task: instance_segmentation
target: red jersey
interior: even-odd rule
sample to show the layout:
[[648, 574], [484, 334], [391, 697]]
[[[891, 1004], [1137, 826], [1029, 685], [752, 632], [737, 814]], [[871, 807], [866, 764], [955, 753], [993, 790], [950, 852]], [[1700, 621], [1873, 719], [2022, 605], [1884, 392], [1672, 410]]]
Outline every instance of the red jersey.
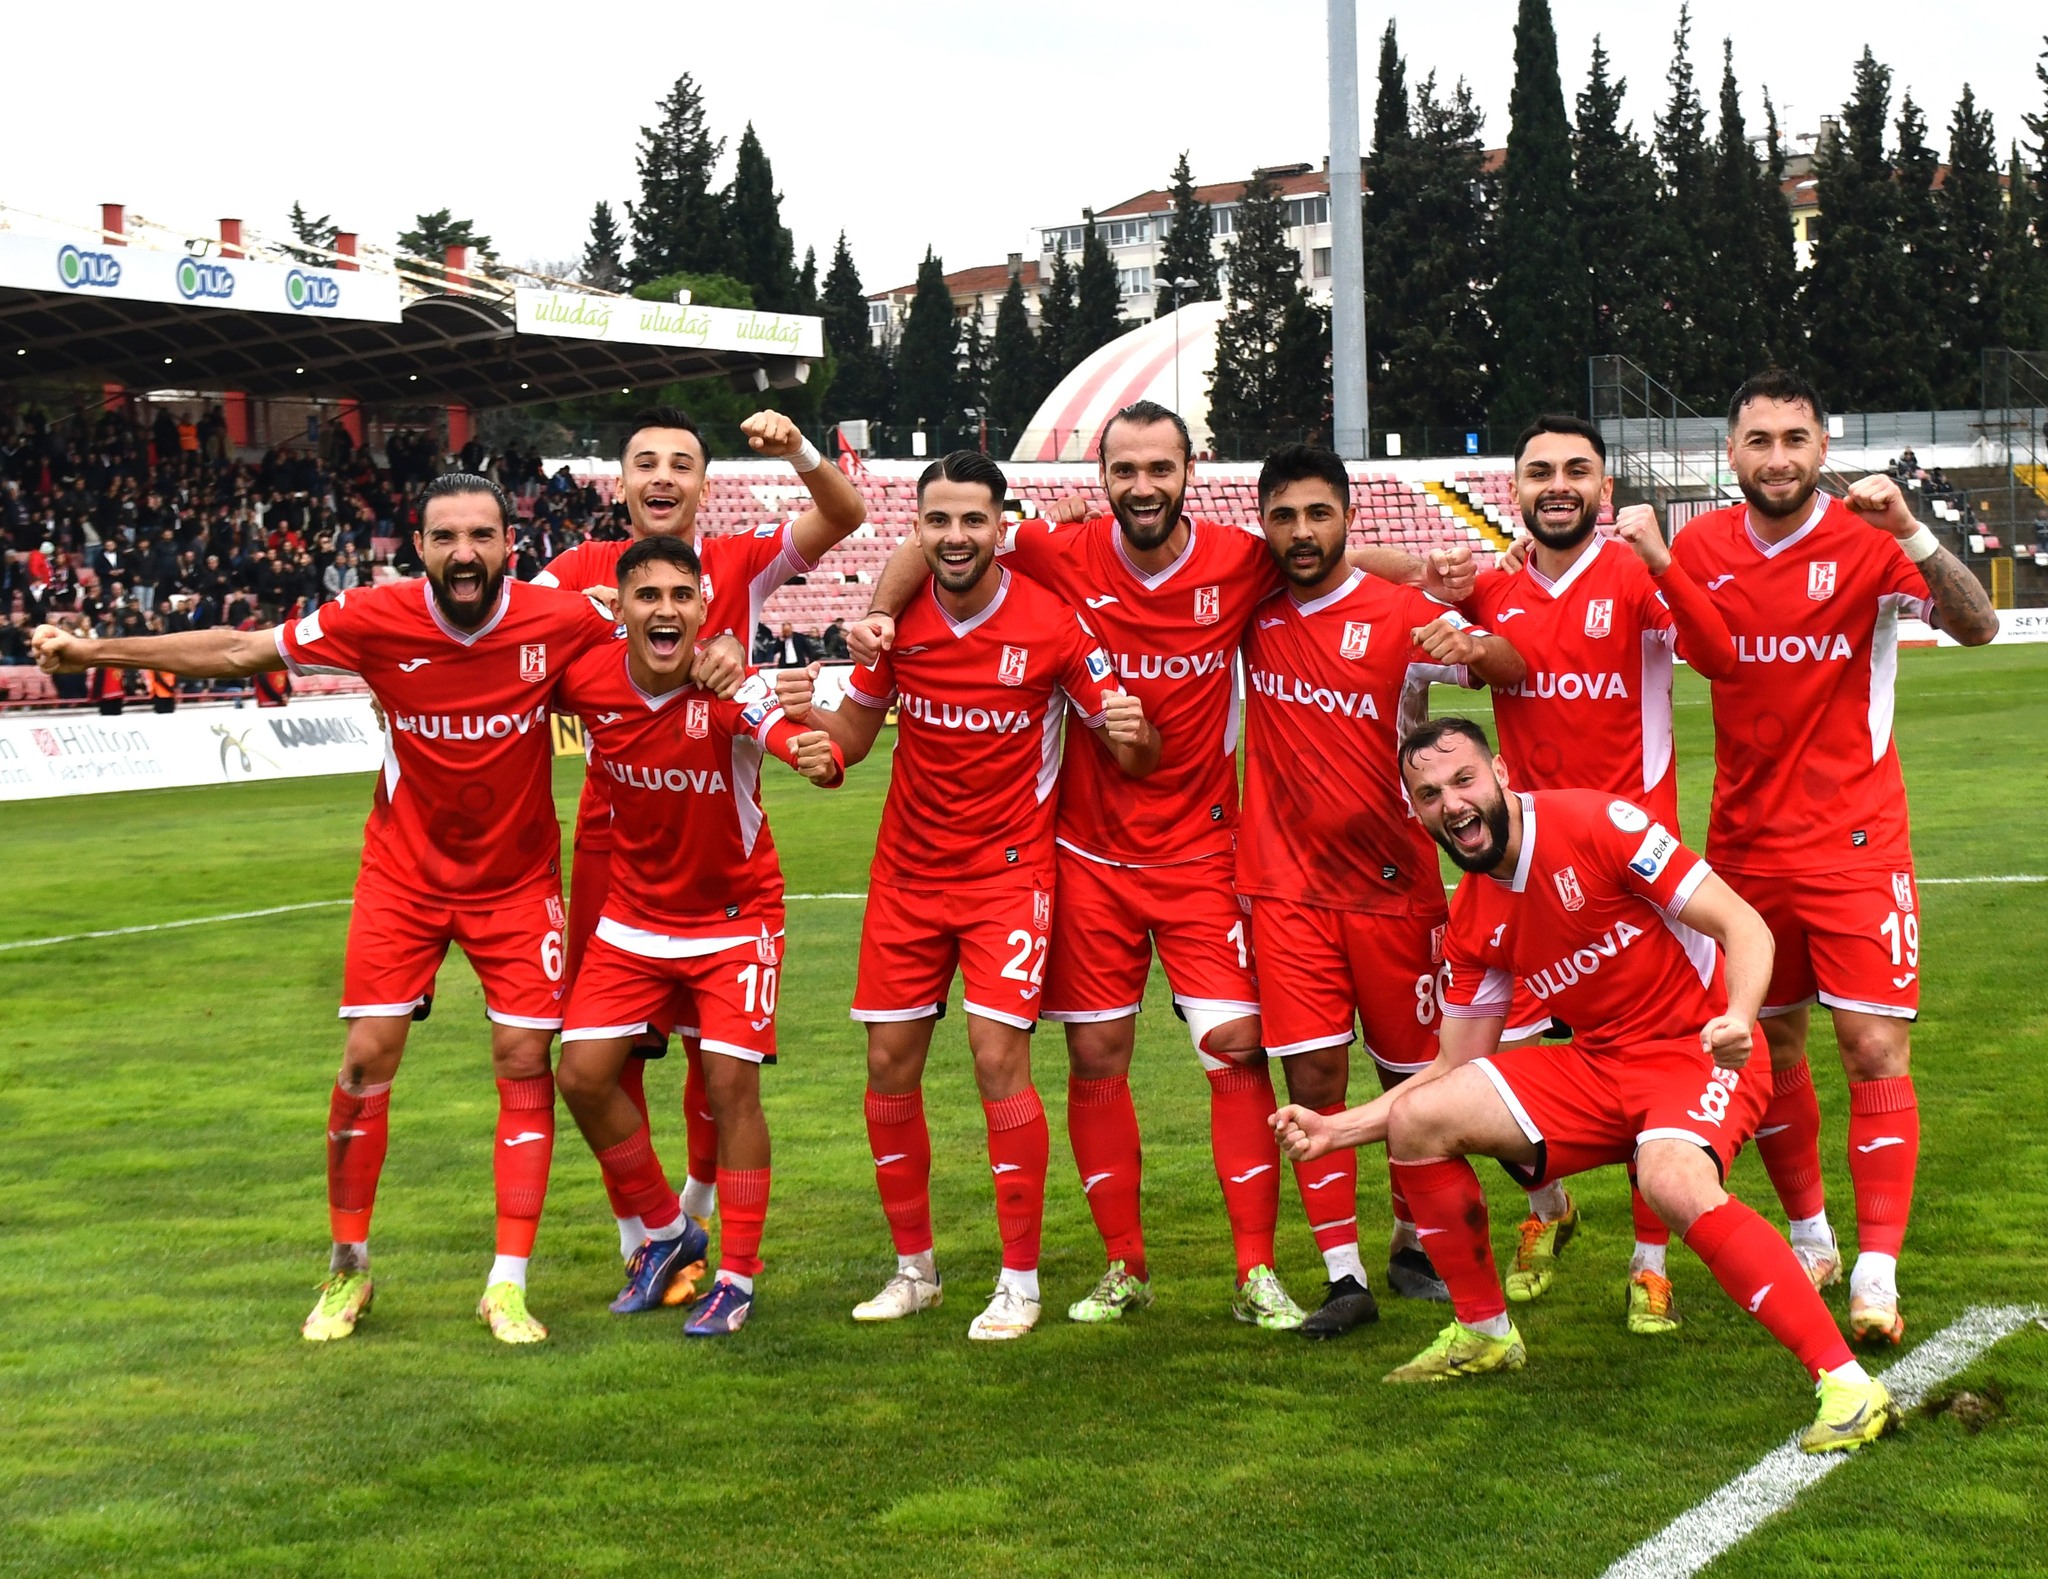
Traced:
[[1449, 612], [1420, 593], [1353, 570], [1341, 588], [1305, 604], [1283, 591], [1259, 604], [1243, 647], [1248, 686], [1244, 826], [1236, 858], [1239, 893], [1374, 914], [1441, 914], [1444, 900], [1435, 846], [1412, 812], [1399, 775], [1398, 746], [1402, 735], [1425, 720], [1430, 683], [1468, 683], [1464, 667], [1440, 664], [1414, 643], [1410, 633]]
[[[706, 612], [699, 638], [700, 643], [730, 633], [749, 652], [766, 596], [795, 576], [815, 568], [795, 547], [792, 527], [767, 525], [748, 533], [701, 537], [695, 544], [702, 566], [701, 590]], [[533, 580], [536, 585], [561, 586], [577, 592], [593, 586], [616, 586], [616, 564], [632, 541], [590, 539], [557, 555]], [[575, 842], [578, 848], [596, 851], [612, 848], [607, 781], [591, 765], [579, 805]]]
[[629, 672], [625, 641], [589, 653], [570, 668], [559, 689], [559, 704], [582, 718], [590, 746], [590, 770], [606, 782], [615, 819], [610, 885], [598, 934], [633, 953], [661, 953], [661, 939], [728, 939], [781, 929], [784, 880], [759, 800], [759, 777], [764, 751], [788, 758], [792, 741], [804, 731], [786, 719], [765, 679], [751, 676], [729, 701], [692, 684], [657, 696], [642, 691]]
[[898, 740], [872, 870], [876, 879], [911, 887], [1050, 885], [1053, 873], [1053, 798], [1060, 771], [1060, 726], [1069, 700], [1089, 728], [1101, 725], [1105, 697], [1118, 691], [1110, 660], [1071, 608], [1034, 582], [998, 566], [1001, 585], [988, 606], [966, 621], [956, 621], [940, 604], [930, 584], [898, 619], [894, 646], [872, 666], [855, 669], [845, 684], [851, 701], [878, 710], [899, 703]]
[[1163, 866], [1230, 851], [1239, 809], [1235, 756], [1241, 700], [1234, 661], [1251, 610], [1281, 584], [1264, 539], [1240, 528], [1188, 518], [1189, 540], [1180, 557], [1159, 573], [1144, 573], [1130, 560], [1117, 519], [1107, 515], [1065, 526], [1034, 519], [1014, 526], [1003, 544], [1009, 563], [1081, 611], [1110, 654], [1123, 689], [1138, 698], [1165, 741], [1161, 766], [1141, 782], [1124, 775], [1102, 742], [1091, 737], [1068, 745], [1057, 818], [1057, 841], [1077, 853], [1114, 864]]
[[1806, 524], [1773, 546], [1750, 530], [1746, 504], [1702, 514], [1679, 533], [1672, 550], [1712, 599], [1734, 638], [1737, 661], [1733, 678], [1712, 685], [1717, 770], [1707, 850], [1718, 866], [1756, 872], [1826, 872], [1859, 865], [1903, 868], [1911, 861], [1907, 801], [1892, 731], [1899, 617], [1930, 617], [1927, 582], [1890, 533], [1866, 524], [1830, 495], [1818, 495]]
[[506, 580], [495, 613], [474, 631], [462, 631], [443, 617], [427, 579], [350, 590], [293, 624], [275, 628], [277, 648], [292, 672], [350, 672], [365, 679], [386, 716], [386, 760], [365, 832], [363, 873], [440, 903], [482, 907], [559, 880], [559, 831], [552, 793], [552, 745], [546, 719], [559, 677], [581, 655], [614, 639], [615, 626], [580, 595]]
[[1573, 1029], [1575, 1046], [1589, 1056], [1611, 1056], [1643, 1043], [1693, 1037], [1728, 1006], [1716, 943], [1676, 918], [1711, 868], [1641, 807], [1595, 790], [1521, 792], [1523, 824], [1520, 857], [1511, 880], [1467, 872], [1452, 898], [1441, 998], [1445, 1015], [1456, 1018], [1506, 1017], [1518, 983]]
[[[1528, 664], [1521, 684], [1494, 692], [1499, 748], [1518, 787], [1536, 789], [1589, 788], [1639, 801], [1670, 829], [1678, 828], [1677, 779], [1673, 746], [1672, 667], [1675, 649], [1720, 674], [1732, 663], [1726, 630], [1682, 567], [1674, 566], [1659, 583], [1625, 542], [1598, 536], [1555, 583], [1528, 561], [1515, 574], [1481, 574], [1464, 608], [1473, 618], [1511, 641]], [[1690, 615], [1683, 643], [1676, 613]], [[1699, 640], [1694, 635], [1703, 620], [1710, 628]]]

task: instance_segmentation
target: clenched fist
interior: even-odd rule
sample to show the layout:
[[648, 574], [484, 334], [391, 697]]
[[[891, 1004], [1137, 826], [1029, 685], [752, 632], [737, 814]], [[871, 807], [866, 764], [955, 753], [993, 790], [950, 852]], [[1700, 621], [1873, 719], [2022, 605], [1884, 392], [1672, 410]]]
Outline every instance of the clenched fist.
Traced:
[[1466, 622], [1459, 616], [1448, 612], [1445, 616], [1412, 631], [1412, 639], [1438, 662], [1455, 665], [1468, 665], [1482, 650], [1477, 639], [1469, 634]]
[[1425, 559], [1424, 577], [1421, 591], [1439, 601], [1453, 604], [1463, 602], [1472, 592], [1476, 576], [1476, 569], [1470, 547], [1464, 544], [1450, 544], [1429, 552]]
[[747, 675], [746, 651], [730, 633], [723, 633], [697, 648], [692, 669], [692, 679], [722, 699], [730, 699]]
[[1736, 1070], [1743, 1067], [1753, 1048], [1754, 1027], [1747, 1020], [1733, 1014], [1722, 1014], [1709, 1021], [1700, 1034], [1702, 1050], [1722, 1069]]
[[1328, 1117], [1307, 1107], [1291, 1104], [1278, 1108], [1270, 1120], [1280, 1149], [1294, 1162], [1314, 1161], [1331, 1150], [1331, 1123]]
[[1118, 745], [1135, 746], [1145, 738], [1146, 724], [1141, 700], [1137, 697], [1121, 690], [1104, 696], [1104, 730], [1108, 740]]
[[741, 422], [740, 430], [755, 453], [765, 458], [786, 458], [799, 454], [805, 441], [803, 433], [790, 418], [779, 412], [768, 410], [755, 413]]
[[49, 623], [37, 626], [30, 640], [35, 663], [47, 674], [79, 673], [91, 666], [91, 640], [71, 634]]
[[1661, 575], [1671, 563], [1671, 554], [1664, 540], [1654, 508], [1646, 503], [1626, 506], [1618, 513], [1612, 527], [1613, 535], [1628, 544], [1653, 575]]
[[895, 619], [885, 612], [874, 610], [844, 627], [851, 662], [863, 666], [872, 666], [882, 653], [892, 649], [895, 638]]
[[1502, 574], [1511, 575], [1519, 571], [1526, 562], [1535, 540], [1528, 532], [1517, 532], [1508, 547], [1497, 556], [1496, 567]]
[[1055, 504], [1047, 519], [1056, 524], [1068, 524], [1089, 519], [1093, 511], [1087, 496], [1077, 493], [1062, 496]]
[[791, 764], [799, 774], [820, 787], [829, 787], [840, 782], [843, 770], [835, 758], [831, 738], [822, 731], [810, 731], [793, 738], [790, 743]]
[[792, 723], [803, 724], [811, 719], [815, 680], [822, 669], [822, 663], [814, 662], [802, 669], [781, 669], [776, 672], [775, 687], [777, 704]]
[[1888, 473], [1878, 472], [1862, 477], [1850, 486], [1844, 498], [1846, 507], [1874, 527], [1879, 527], [1902, 539], [1912, 536], [1922, 525], [1913, 515], [1896, 481]]

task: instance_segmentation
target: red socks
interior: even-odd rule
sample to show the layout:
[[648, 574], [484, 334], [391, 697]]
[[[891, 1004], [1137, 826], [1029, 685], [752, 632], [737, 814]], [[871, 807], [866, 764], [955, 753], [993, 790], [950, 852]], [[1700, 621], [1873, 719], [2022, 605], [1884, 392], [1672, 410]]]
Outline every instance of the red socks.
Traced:
[[1409, 1162], [1390, 1159], [1390, 1169], [1399, 1176], [1404, 1194], [1412, 1208], [1422, 1248], [1449, 1290], [1456, 1319], [1468, 1326], [1506, 1314], [1506, 1302], [1491, 1252], [1487, 1206], [1479, 1180], [1468, 1160], [1455, 1158]]
[[1643, 1245], [1667, 1245], [1670, 1238], [1670, 1229], [1644, 1199], [1634, 1178], [1630, 1177], [1631, 1208], [1636, 1243]]
[[1873, 1081], [1849, 1082], [1848, 1165], [1854, 1189], [1858, 1227], [1857, 1250], [1899, 1256], [1910, 1212], [1919, 1145], [1920, 1126], [1915, 1089], [1910, 1075]]
[[367, 1241], [378, 1181], [388, 1148], [388, 1116], [390, 1085], [386, 1082], [350, 1095], [337, 1084], [331, 1095], [327, 1137], [327, 1163], [331, 1234], [336, 1244], [355, 1244]]
[[618, 1216], [638, 1216], [648, 1229], [663, 1229], [673, 1224], [681, 1212], [676, 1192], [671, 1188], [652, 1144], [649, 1128], [644, 1124], [629, 1138], [595, 1154]]
[[527, 1257], [531, 1255], [547, 1190], [555, 1133], [555, 1082], [550, 1074], [525, 1079], [496, 1081], [501, 1103], [493, 1152], [497, 1218], [496, 1253], [501, 1256]]
[[721, 1225], [719, 1271], [752, 1278], [760, 1273], [762, 1266], [759, 1252], [770, 1192], [770, 1169], [764, 1168], [749, 1170], [718, 1169], [716, 1176]]
[[1819, 1153], [1820, 1114], [1808, 1063], [1803, 1061], [1797, 1066], [1775, 1072], [1772, 1097], [1754, 1135], [1757, 1150], [1788, 1219], [1803, 1220], [1824, 1212], [1825, 1200]]
[[879, 1192], [898, 1256], [912, 1256], [934, 1248], [930, 1201], [931, 1144], [924, 1114], [921, 1089], [893, 1095], [869, 1090], [865, 1098], [865, 1116]]
[[718, 1176], [718, 1132], [709, 1104], [702, 1066], [702, 1051], [693, 1044], [686, 1046], [686, 1073], [682, 1097], [683, 1114], [686, 1128], [687, 1170], [690, 1178], [706, 1185], [714, 1185]]
[[999, 1231], [1003, 1245], [1002, 1267], [1012, 1270], [1034, 1271], [1039, 1262], [1045, 1188], [1049, 1157], [1049, 1130], [1040, 1095], [1030, 1087], [995, 1102], [984, 1102]]
[[1240, 1284], [1254, 1267], [1273, 1265], [1279, 1193], [1279, 1150], [1269, 1121], [1277, 1106], [1267, 1065], [1262, 1062], [1206, 1071], [1211, 1088], [1212, 1151], [1234, 1243]]
[[1131, 1274], [1143, 1280], [1147, 1273], [1140, 1207], [1142, 1160], [1140, 1136], [1127, 1076], [1095, 1080], [1069, 1077], [1068, 1114], [1070, 1142], [1085, 1197], [1109, 1261], [1123, 1260]]
[[[1357, 1211], [1357, 1149], [1347, 1148], [1331, 1153], [1314, 1162], [1294, 1164], [1294, 1173], [1317, 1250], [1325, 1252], [1358, 1242]], [[1345, 1111], [1344, 1104], [1338, 1103], [1316, 1110], [1326, 1116]]]
[[1696, 1219], [1684, 1240], [1733, 1300], [1753, 1316], [1804, 1365], [1811, 1377], [1849, 1362], [1852, 1354], [1827, 1309], [1786, 1240], [1752, 1209], [1732, 1198]]

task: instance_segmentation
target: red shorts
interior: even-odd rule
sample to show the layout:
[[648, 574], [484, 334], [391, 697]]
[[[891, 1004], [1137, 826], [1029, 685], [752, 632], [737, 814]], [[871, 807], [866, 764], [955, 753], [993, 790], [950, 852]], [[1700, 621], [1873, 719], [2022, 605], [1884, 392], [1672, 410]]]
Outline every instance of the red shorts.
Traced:
[[1687, 1139], [1712, 1153], [1724, 1179], [1734, 1158], [1753, 1133], [1771, 1099], [1772, 1083], [1767, 1045], [1759, 1028], [1743, 1070], [1717, 1068], [1692, 1037], [1642, 1044], [1622, 1052], [1588, 1056], [1573, 1045], [1530, 1046], [1475, 1059], [1474, 1064], [1490, 1081], [1540, 1155], [1524, 1182], [1535, 1185], [1610, 1164], [1631, 1162], [1640, 1144], [1655, 1139]]
[[1256, 896], [1250, 902], [1259, 958], [1263, 1038], [1268, 1055], [1281, 1056], [1351, 1043], [1355, 1016], [1363, 1028], [1365, 1050], [1388, 1071], [1411, 1074], [1428, 1066], [1437, 1057], [1438, 987], [1445, 923], [1443, 915], [1407, 917], [1368, 914]]
[[[589, 947], [609, 894], [612, 851], [609, 846], [590, 850], [579, 845], [575, 848], [571, 871], [566, 961], [571, 993], [582, 960]], [[648, 1030], [664, 1041], [670, 1029], [690, 1040], [698, 1035], [696, 1006], [687, 986], [677, 985], [668, 1005], [651, 1017]]]
[[907, 1021], [942, 1014], [956, 966], [964, 980], [965, 1011], [1020, 1028], [1031, 1029], [1038, 1017], [1053, 908], [1051, 887], [975, 887], [960, 889], [910, 889], [871, 879], [863, 922], [852, 1019], [865, 1022]]
[[1817, 1001], [1827, 1007], [1911, 1020], [1918, 1017], [1922, 924], [1911, 863], [1901, 869], [1888, 866], [1818, 874], [1723, 873], [1723, 878], [1767, 921], [1777, 945], [1773, 973], [1762, 1014], [1782, 1014]]
[[693, 1033], [704, 1050], [758, 1063], [776, 1062], [775, 1016], [783, 948], [780, 934], [729, 946], [718, 951], [679, 958], [651, 957], [622, 948], [603, 935], [593, 936], [569, 994], [562, 1042], [604, 1040], [641, 1035], [675, 1003], [680, 988], [696, 1013]]
[[431, 998], [437, 972], [451, 942], [460, 945], [480, 981], [489, 1018], [499, 1024], [552, 1031], [562, 1026], [565, 913], [558, 890], [539, 888], [489, 909], [440, 906], [418, 893], [405, 894], [358, 880], [346, 944], [341, 1018], [408, 1015]]
[[1258, 1013], [1258, 990], [1250, 947], [1248, 915], [1234, 889], [1234, 858], [1226, 852], [1183, 863], [1153, 867], [1112, 866], [1060, 848], [1057, 858], [1059, 926], [1053, 937], [1046, 979], [1044, 1019], [1071, 1022], [1107, 1021], [1137, 1014], [1141, 1006], [1155, 945], [1177, 1006], [1250, 1016]]

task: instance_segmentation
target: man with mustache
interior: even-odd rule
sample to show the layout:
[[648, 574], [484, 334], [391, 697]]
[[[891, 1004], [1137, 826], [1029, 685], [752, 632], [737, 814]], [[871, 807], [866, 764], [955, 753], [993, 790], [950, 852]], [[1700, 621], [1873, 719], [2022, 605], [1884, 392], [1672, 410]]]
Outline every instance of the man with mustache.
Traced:
[[[1816, 1384], [1818, 1416], [1800, 1439], [1805, 1452], [1853, 1451], [1896, 1428], [1900, 1416], [1886, 1389], [1858, 1364], [1786, 1240], [1724, 1188], [1726, 1170], [1754, 1129], [1768, 1099], [1757, 1013], [1772, 973], [1772, 936], [1760, 915], [1635, 802], [1590, 790], [1514, 792], [1482, 729], [1465, 719], [1439, 717], [1410, 734], [1400, 745], [1401, 770], [1418, 819], [1464, 874], [1453, 899], [1445, 947], [1440, 1054], [1430, 1069], [1372, 1102], [1333, 1116], [1290, 1105], [1274, 1118], [1283, 1148], [1299, 1161], [1382, 1139], [1451, 1293], [1455, 1320], [1387, 1381], [1440, 1383], [1523, 1366], [1527, 1358], [1492, 1260], [1484, 1195], [1468, 1157], [1494, 1156], [1532, 1186], [1616, 1161], [1631, 1163], [1653, 1208], [1692, 1248], [1727, 1293], [1800, 1360]], [[1555, 1008], [1577, 1033], [1571, 1045], [1497, 1047], [1517, 982]]]
[[193, 678], [238, 678], [277, 671], [357, 673], [367, 682], [387, 724], [386, 755], [368, 822], [349, 928], [340, 1014], [350, 1028], [327, 1124], [332, 1274], [301, 1331], [311, 1342], [348, 1338], [372, 1303], [367, 1236], [388, 1138], [388, 1098], [412, 1021], [430, 1010], [436, 973], [451, 943], [459, 944], [482, 983], [501, 1105], [493, 1156], [498, 1208], [497, 1253], [477, 1315], [502, 1342], [540, 1342], [547, 1331], [526, 1309], [526, 1275], [546, 1188], [554, 1136], [554, 1089], [548, 1049], [562, 1018], [564, 930], [548, 713], [557, 680], [581, 654], [614, 640], [614, 625], [579, 594], [508, 580], [510, 500], [487, 478], [458, 473], [438, 477], [422, 491], [416, 545], [426, 577], [351, 591], [293, 624], [244, 632], [226, 629], [90, 642], [44, 627], [34, 637], [38, 662], [51, 673], [98, 665], [164, 670]]
[[1707, 850], [1733, 886], [1766, 917], [1777, 940], [1777, 968], [1761, 1012], [1774, 1072], [1774, 1097], [1758, 1131], [1758, 1148], [1790, 1221], [1793, 1245], [1816, 1288], [1839, 1281], [1843, 1265], [1827, 1218], [1818, 1151], [1819, 1111], [1805, 1054], [1810, 1004], [1817, 1000], [1831, 1011], [1849, 1089], [1848, 1164], [1856, 1202], [1858, 1255], [1850, 1280], [1850, 1330], [1859, 1341], [1894, 1345], [1904, 1337], [1896, 1273], [1912, 1200], [1920, 1137], [1917, 1096], [1910, 1071], [1910, 1028], [1919, 1007], [1921, 928], [1902, 771], [1891, 731], [1899, 617], [1928, 618], [1966, 646], [1992, 641], [1999, 624], [1982, 584], [1910, 512], [1895, 480], [1880, 472], [1857, 480], [1839, 500], [1817, 490], [1829, 443], [1821, 396], [1801, 377], [1776, 369], [1748, 379], [1730, 403], [1728, 457], [1746, 502], [1697, 517], [1676, 539], [1672, 553], [1715, 602], [1736, 642], [1736, 672], [1712, 685], [1717, 771]]

